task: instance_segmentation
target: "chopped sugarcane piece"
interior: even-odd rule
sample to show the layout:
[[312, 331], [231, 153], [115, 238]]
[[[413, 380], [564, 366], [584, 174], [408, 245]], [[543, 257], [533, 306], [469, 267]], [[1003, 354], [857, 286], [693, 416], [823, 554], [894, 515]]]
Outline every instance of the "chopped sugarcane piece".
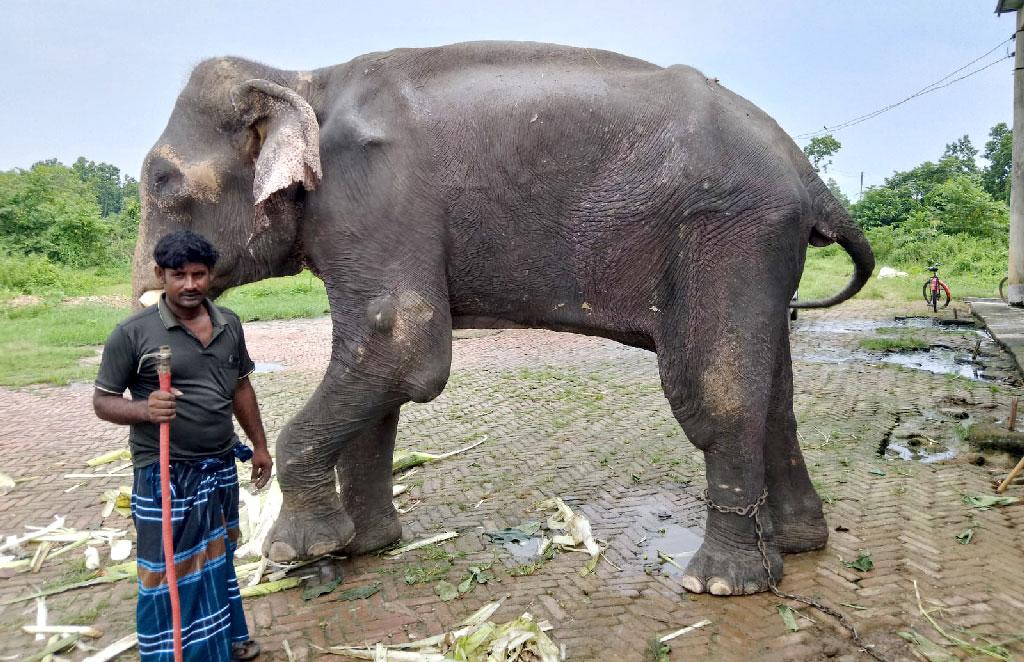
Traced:
[[54, 522], [47, 526], [34, 531], [21, 537], [9, 536], [0, 547], [0, 552], [15, 548], [26, 542], [41, 538], [58, 529], [63, 528], [64, 522], [64, 518], [60, 516], [55, 516]]
[[71, 634], [65, 637], [56, 636], [55, 640], [51, 641], [44, 649], [29, 657], [25, 658], [22, 662], [38, 662], [54, 654], [65, 650], [76, 644], [81, 637], [79, 634]]
[[22, 627], [22, 630], [30, 634], [78, 634], [85, 637], [94, 638], [98, 638], [103, 636], [103, 632], [91, 626], [77, 625], [47, 625], [43, 626], [35, 625], [27, 625]]
[[711, 620], [702, 620], [692, 625], [688, 626], [664, 636], [659, 639], [659, 643], [665, 643], [682, 635], [705, 626], [711, 624]]
[[16, 486], [16, 482], [8, 475], [0, 471], [0, 496], [4, 496], [13, 490]]
[[85, 658], [82, 662], [107, 662], [124, 652], [136, 646], [138, 642], [136, 633], [132, 633], [118, 640], [101, 650]]
[[[37, 598], [36, 627], [43, 627], [47, 625], [48, 611], [45, 598]], [[43, 641], [47, 638], [41, 633], [35, 635], [35, 641]]]
[[396, 473], [431, 462], [442, 460], [465, 452], [479, 446], [487, 440], [486, 435], [480, 440], [462, 448], [442, 454], [434, 454], [417, 451], [406, 451], [402, 450], [394, 452], [392, 465], [393, 473]]
[[448, 532], [422, 540], [385, 552], [386, 556], [396, 557], [406, 552], [422, 547], [455, 538], [459, 535], [457, 532]]
[[92, 458], [86, 461], [87, 466], [93, 467], [121, 460], [131, 460], [131, 454], [129, 449], [125, 448], [125, 449], [111, 451]]
[[52, 546], [52, 542], [44, 541], [39, 544], [33, 556], [29, 566], [31, 573], [38, 573]]
[[104, 575], [68, 585], [58, 586], [36, 592], [31, 594], [10, 599], [0, 602], [0, 607], [37, 598], [66, 592], [92, 586], [112, 583], [137, 576], [137, 570], [135, 562], [122, 564], [108, 567]]
[[248, 586], [240, 589], [240, 594], [242, 598], [255, 597], [260, 597], [296, 587], [303, 581], [299, 578], [293, 577], [286, 577], [286, 578], [254, 586]]

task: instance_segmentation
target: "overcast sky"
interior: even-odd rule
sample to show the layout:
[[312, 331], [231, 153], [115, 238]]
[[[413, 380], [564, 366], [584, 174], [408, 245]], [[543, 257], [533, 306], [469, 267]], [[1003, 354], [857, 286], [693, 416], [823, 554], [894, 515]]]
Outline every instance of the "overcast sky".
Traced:
[[[0, 105], [0, 169], [27, 166], [53, 156], [68, 164], [79, 156], [112, 163], [137, 178], [143, 156], [160, 133], [192, 66], [205, 57], [229, 54], [256, 59], [281, 68], [310, 69], [342, 62], [365, 52], [484, 39], [545, 41], [613, 50], [664, 65], [688, 63], [765, 109], [793, 136], [830, 126], [889, 105], [954, 71], [1009, 38], [1015, 29], [1013, 15], [995, 16], [995, 0], [722, 1], [471, 1], [347, 2], [174, 0], [165, 2], [4, 0], [0, 13], [0, 60], [4, 74]], [[862, 170], [867, 185], [880, 183], [888, 174], [940, 156], [945, 144], [966, 133], [980, 150], [995, 122], [1012, 123], [1012, 60], [1005, 60], [976, 75], [835, 134], [844, 146], [831, 171], [848, 194], [856, 195]], [[1010, 43], [959, 75], [1009, 54]]]

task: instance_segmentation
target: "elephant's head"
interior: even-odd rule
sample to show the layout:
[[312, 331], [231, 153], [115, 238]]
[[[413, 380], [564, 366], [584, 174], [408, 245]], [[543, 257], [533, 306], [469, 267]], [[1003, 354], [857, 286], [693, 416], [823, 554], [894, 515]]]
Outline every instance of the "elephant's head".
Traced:
[[140, 184], [142, 217], [133, 265], [133, 289], [136, 296], [159, 287], [153, 273], [152, 247], [163, 234], [179, 229], [190, 229], [207, 237], [221, 253], [210, 294], [215, 296], [230, 287], [268, 277], [297, 273], [302, 265], [299, 227], [304, 191], [313, 189], [320, 180], [319, 128], [313, 108], [294, 88], [304, 84], [308, 88], [308, 75], [284, 72], [241, 59], [223, 58], [203, 62], [195, 68], [187, 84], [179, 96], [165, 130], [144, 161]]

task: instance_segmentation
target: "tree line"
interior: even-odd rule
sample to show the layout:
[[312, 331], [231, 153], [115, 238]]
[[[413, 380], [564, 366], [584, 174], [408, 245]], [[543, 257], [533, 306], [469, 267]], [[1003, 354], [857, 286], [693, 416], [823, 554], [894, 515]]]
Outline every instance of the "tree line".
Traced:
[[81, 157], [69, 167], [54, 159], [39, 162], [26, 169], [16, 169], [0, 172], [0, 252], [9, 258], [27, 257], [69, 267], [124, 266], [130, 262], [140, 215], [138, 182], [111, 164], [94, 162]]
[[[910, 265], [933, 261], [943, 262], [960, 271], [998, 272], [1005, 269], [1008, 235], [1010, 176], [1012, 161], [1012, 132], [1004, 122], [993, 126], [980, 156], [987, 163], [978, 165], [979, 152], [966, 134], [947, 145], [936, 161], [926, 161], [906, 171], [896, 171], [880, 185], [869, 187], [857, 201], [852, 203], [831, 177], [826, 183], [861, 228], [865, 230], [878, 257], [893, 264]], [[825, 177], [833, 155], [841, 149], [841, 143], [830, 135], [813, 138], [803, 149], [818, 173]]]

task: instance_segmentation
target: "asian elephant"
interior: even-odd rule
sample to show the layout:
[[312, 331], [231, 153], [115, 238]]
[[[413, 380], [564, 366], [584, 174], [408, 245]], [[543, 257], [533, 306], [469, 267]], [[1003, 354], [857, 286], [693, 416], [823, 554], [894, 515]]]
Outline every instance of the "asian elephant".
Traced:
[[[798, 302], [797, 307], [827, 307], [855, 295], [875, 265], [870, 245], [791, 139], [760, 109], [690, 66], [662, 67], [611, 52], [536, 43], [475, 42], [363, 55], [350, 62], [309, 72], [284, 71], [239, 58], [208, 59], [195, 67], [163, 132], [145, 160], [141, 180], [143, 218], [135, 256], [133, 284], [137, 295], [154, 286], [150, 253], [158, 236], [184, 226], [206, 235], [221, 251], [212, 293], [263, 278], [294, 274], [306, 265], [326, 284], [333, 325], [332, 353], [325, 377], [311, 398], [279, 435], [276, 450], [284, 507], [264, 550], [275, 560], [293, 560], [339, 550], [356, 555], [399, 541], [402, 530], [391, 500], [391, 460], [401, 405], [432, 400], [444, 389], [450, 370], [452, 328], [533, 327], [601, 336], [657, 353], [662, 388], [684, 433], [705, 455], [710, 504], [741, 509], [767, 497], [756, 518], [709, 507], [705, 541], [681, 580], [687, 590], [724, 595], [762, 592], [782, 576], [782, 553], [822, 548], [828, 529], [796, 438], [787, 312], [803, 270], [806, 248], [838, 242], [854, 259], [853, 275], [843, 291], [826, 300]], [[765, 554], [758, 549], [755, 519], [762, 523]]]

